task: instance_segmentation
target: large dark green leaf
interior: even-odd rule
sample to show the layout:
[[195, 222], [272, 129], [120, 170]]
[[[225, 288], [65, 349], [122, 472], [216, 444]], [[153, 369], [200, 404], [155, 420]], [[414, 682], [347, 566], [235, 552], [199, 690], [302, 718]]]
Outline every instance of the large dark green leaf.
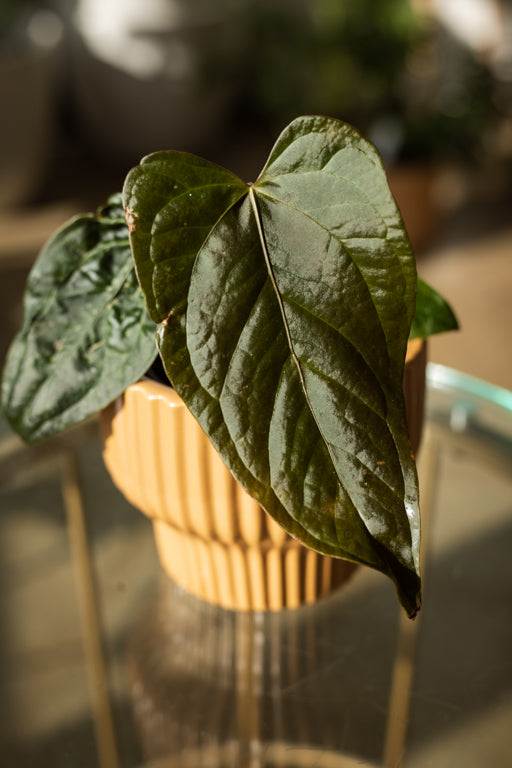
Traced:
[[318, 550], [364, 563], [387, 573], [394, 581], [405, 609], [413, 616], [420, 604], [418, 491], [415, 465], [408, 439], [402, 391], [406, 346], [415, 308], [416, 278], [414, 257], [377, 153], [354, 129], [336, 120], [308, 116], [295, 121], [281, 134], [258, 181], [251, 188], [227, 171], [182, 153], [170, 152], [147, 156], [127, 177], [124, 194], [136, 267], [153, 320], [158, 324], [159, 347], [169, 377], [241, 484], [288, 530]]
[[136, 280], [120, 196], [116, 196], [96, 215], [80, 216], [70, 221], [45, 245], [30, 274], [25, 295], [23, 327], [11, 345], [4, 370], [2, 385], [2, 405], [8, 420], [25, 440], [32, 441], [57, 432], [90, 416], [109, 403], [146, 370], [157, 354], [154, 337], [155, 326], [148, 316], [142, 292]]

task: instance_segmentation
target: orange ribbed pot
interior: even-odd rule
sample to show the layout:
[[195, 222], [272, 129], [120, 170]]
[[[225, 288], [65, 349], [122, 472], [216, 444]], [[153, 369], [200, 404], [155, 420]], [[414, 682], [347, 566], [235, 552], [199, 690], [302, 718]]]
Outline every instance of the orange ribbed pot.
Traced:
[[[104, 460], [114, 482], [129, 501], [152, 519], [159, 554], [163, 568], [172, 579], [196, 596], [225, 608], [239, 610], [276, 610], [313, 602], [346, 582], [357, 566], [349, 562], [321, 555], [309, 549], [288, 535], [242, 488], [227, 469], [187, 407], [171, 387], [144, 379], [131, 386], [101, 414]], [[404, 388], [413, 450], [417, 450], [421, 433], [425, 379], [425, 343], [413, 342], [409, 345]]]

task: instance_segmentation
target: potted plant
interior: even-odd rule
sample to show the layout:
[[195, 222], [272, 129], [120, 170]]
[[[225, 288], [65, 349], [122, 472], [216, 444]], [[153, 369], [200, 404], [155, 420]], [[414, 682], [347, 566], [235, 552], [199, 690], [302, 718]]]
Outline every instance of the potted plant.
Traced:
[[[418, 483], [406, 418], [403, 388], [407, 343], [457, 326], [451, 309], [437, 293], [417, 278], [413, 253], [377, 151], [351, 126], [325, 116], [298, 117], [281, 133], [257, 182], [249, 185], [221, 167], [187, 153], [166, 151], [150, 154], [126, 176], [122, 197], [116, 194], [96, 213], [72, 219], [44, 246], [27, 282], [23, 327], [11, 345], [2, 379], [2, 405], [8, 421], [26, 441], [38, 440], [103, 410], [107, 465], [110, 440], [117, 431], [124, 456], [135, 455], [126, 477], [114, 476], [132, 498], [139, 473], [144, 479], [136, 500], [141, 507], [155, 490], [164, 507], [173, 486], [189, 487], [179, 503], [204, 547], [212, 528], [227, 527], [240, 557], [241, 532], [248, 527], [250, 542], [258, 544], [262, 523], [253, 521], [261, 506], [278, 522], [269, 539], [279, 539], [281, 529], [313, 551], [376, 568], [391, 578], [407, 615], [414, 616], [420, 604]], [[160, 387], [136, 403], [138, 421], [123, 420], [124, 407], [144, 387]], [[186, 434], [196, 448], [190, 467], [170, 438]], [[197, 464], [214, 462], [220, 455], [230, 474], [198, 476]], [[195, 520], [203, 499], [213, 499], [215, 525]], [[172, 386], [139, 381], [161, 363]], [[220, 488], [227, 489], [224, 499], [240, 512], [235, 523], [215, 500]], [[182, 426], [161, 426], [165, 409], [183, 414]], [[274, 567], [271, 555], [255, 559], [255, 570]], [[215, 566], [223, 545], [214, 545], [208, 561]], [[138, 458], [149, 455], [149, 470], [139, 470]], [[189, 419], [197, 430], [191, 438], [184, 424]], [[302, 558], [293, 551], [283, 568]], [[210, 442], [199, 443], [203, 431]], [[216, 578], [214, 566], [206, 580]]]

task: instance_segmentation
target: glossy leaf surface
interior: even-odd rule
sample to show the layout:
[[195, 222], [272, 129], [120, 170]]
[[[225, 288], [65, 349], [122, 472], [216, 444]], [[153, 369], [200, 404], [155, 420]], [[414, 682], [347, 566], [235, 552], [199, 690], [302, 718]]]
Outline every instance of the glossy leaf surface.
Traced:
[[418, 277], [416, 310], [410, 333], [410, 338], [425, 338], [440, 333], [458, 329], [458, 321], [452, 309], [446, 300], [433, 288], [420, 278]]
[[153, 319], [158, 325], [159, 347], [169, 378], [238, 480], [288, 531], [320, 551], [364, 563], [391, 576], [408, 615], [414, 615], [420, 604], [418, 491], [415, 465], [408, 440], [402, 386], [406, 347], [415, 307], [416, 277], [414, 258], [377, 152], [353, 128], [329, 118], [306, 117], [296, 120], [281, 134], [258, 181], [251, 188], [222, 168], [182, 153], [166, 152], [148, 156], [128, 176], [123, 193], [136, 269]]
[[143, 295], [135, 276], [124, 215], [119, 196], [114, 196], [98, 214], [77, 217], [64, 226], [43, 248], [29, 276], [25, 296], [23, 327], [11, 345], [4, 370], [2, 384], [2, 407], [13, 428], [28, 442], [57, 432], [82, 420], [100, 410], [143, 374], [157, 354], [154, 336], [155, 326], [148, 316]]

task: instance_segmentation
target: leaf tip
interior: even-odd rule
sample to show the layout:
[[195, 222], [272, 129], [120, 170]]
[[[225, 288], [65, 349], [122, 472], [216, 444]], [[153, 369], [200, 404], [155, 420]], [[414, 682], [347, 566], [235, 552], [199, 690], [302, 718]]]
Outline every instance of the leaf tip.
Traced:
[[411, 574], [412, 578], [407, 579], [407, 583], [396, 583], [396, 585], [399, 601], [406, 613], [409, 619], [414, 620], [420, 612], [422, 604], [421, 581], [419, 577], [415, 574]]
[[422, 602], [420, 597], [417, 603], [413, 610], [407, 613], [408, 618], [412, 620], [416, 619], [421, 609]]

